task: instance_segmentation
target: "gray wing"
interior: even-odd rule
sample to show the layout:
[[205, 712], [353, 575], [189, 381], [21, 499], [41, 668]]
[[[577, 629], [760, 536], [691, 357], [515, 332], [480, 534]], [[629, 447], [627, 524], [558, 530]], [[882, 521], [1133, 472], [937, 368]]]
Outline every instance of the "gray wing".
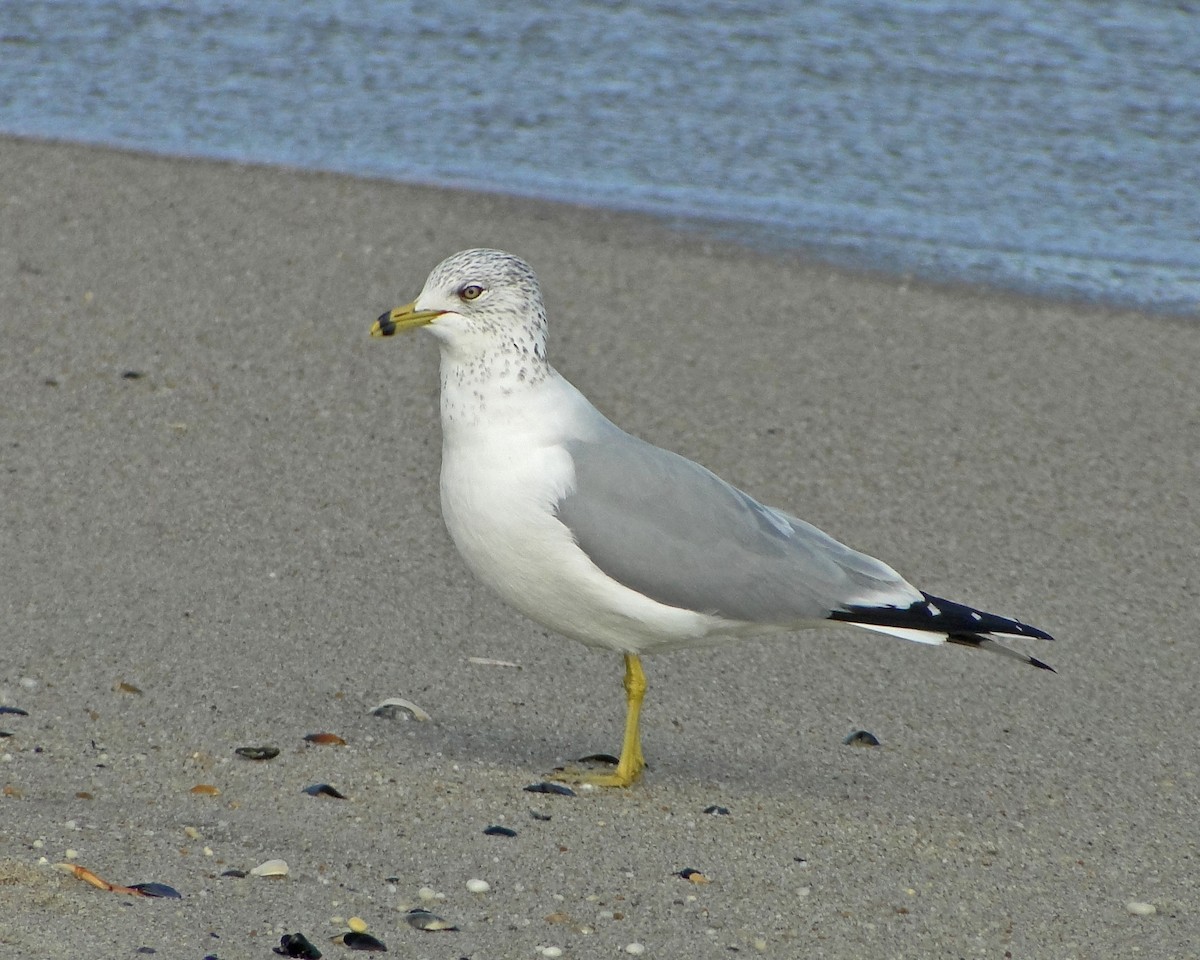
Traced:
[[566, 443], [575, 467], [575, 487], [557, 503], [557, 514], [590, 559], [609, 577], [661, 603], [747, 622], [785, 624], [822, 619], [853, 604], [906, 606], [921, 596], [886, 564], [846, 547], [810, 524], [763, 505], [696, 463], [632, 437], [607, 421], [594, 437]]

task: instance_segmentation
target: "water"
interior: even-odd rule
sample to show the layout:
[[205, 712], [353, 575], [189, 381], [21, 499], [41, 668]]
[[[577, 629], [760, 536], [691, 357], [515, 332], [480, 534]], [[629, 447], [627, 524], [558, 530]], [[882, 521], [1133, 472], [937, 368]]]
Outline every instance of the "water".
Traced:
[[1079, 0], [814, 0], [804, 3], [756, 0], [460, 0], [449, 2], [390, 0], [0, 0], [0, 131], [459, 186], [649, 212], [774, 249], [799, 249], [836, 263], [1178, 313], [1200, 312], [1200, 4]]

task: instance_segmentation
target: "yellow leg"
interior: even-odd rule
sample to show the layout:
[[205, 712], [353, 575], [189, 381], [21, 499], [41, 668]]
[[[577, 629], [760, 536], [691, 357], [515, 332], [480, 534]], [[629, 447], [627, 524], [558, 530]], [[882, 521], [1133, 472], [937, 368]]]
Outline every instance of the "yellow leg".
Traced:
[[566, 773], [565, 778], [602, 787], [629, 787], [639, 778], [645, 765], [640, 738], [639, 720], [641, 706], [647, 686], [645, 676], [638, 655], [626, 653], [624, 657], [625, 667], [624, 687], [626, 692], [627, 712], [622, 748], [616, 771], [612, 773]]

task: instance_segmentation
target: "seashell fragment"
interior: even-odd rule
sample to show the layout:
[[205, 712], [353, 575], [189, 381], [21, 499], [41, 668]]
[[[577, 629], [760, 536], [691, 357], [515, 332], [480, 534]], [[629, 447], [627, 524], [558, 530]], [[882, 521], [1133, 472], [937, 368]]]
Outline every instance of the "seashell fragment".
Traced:
[[705, 814], [727, 816], [730, 812], [728, 808], [714, 804], [707, 807], [703, 811]]
[[527, 786], [522, 789], [526, 792], [561, 795], [571, 797], [577, 796], [574, 791], [564, 785], [551, 782], [539, 782]]
[[506, 827], [495, 825], [490, 825], [483, 831], [484, 835], [493, 836], [516, 837], [518, 831]]
[[278, 756], [280, 752], [278, 748], [271, 746], [262, 746], [252, 747], [249, 746], [236, 748], [235, 753], [243, 758], [256, 761], [265, 761], [270, 760]]
[[690, 868], [685, 868], [674, 875], [695, 884], [707, 884], [711, 882], [709, 878], [700, 871]]
[[446, 932], [455, 931], [459, 929], [442, 918], [422, 908], [413, 908], [406, 913], [405, 918], [408, 924], [416, 929], [429, 932]]
[[304, 788], [304, 792], [312, 796], [327, 796], [336, 799], [347, 799], [347, 797], [329, 784], [325, 783], [320, 783]]
[[351, 931], [344, 934], [340, 938], [343, 944], [352, 950], [375, 952], [388, 952], [385, 944], [368, 933]]
[[158, 898], [181, 899], [182, 895], [177, 890], [166, 884], [154, 882], [134, 884], [129, 887], [130, 890], [135, 891], [142, 896], [150, 898]]
[[420, 722], [429, 722], [432, 718], [426, 711], [414, 703], [403, 698], [393, 697], [383, 701], [370, 711], [372, 715], [389, 719], [395, 719], [401, 716], [409, 717]]
[[320, 745], [330, 745], [343, 746], [347, 744], [344, 738], [332, 733], [324, 732], [309, 734], [304, 737], [305, 741]]
[[26, 710], [19, 708], [0, 705], [0, 715], [28, 716], [29, 714]]
[[578, 763], [591, 763], [615, 766], [619, 765], [619, 758], [613, 755], [605, 753], [596, 753], [582, 757], [577, 760]]
[[476, 878], [471, 878], [466, 883], [466, 887], [469, 892], [479, 894], [489, 892], [491, 888], [489, 883], [485, 880]]
[[221, 792], [219, 788], [210, 784], [197, 784], [190, 789], [190, 793], [198, 795], [215, 796], [219, 795]]
[[276, 858], [264, 862], [249, 870], [250, 876], [265, 877], [280, 877], [287, 876], [289, 872], [289, 867], [285, 860]]
[[871, 732], [864, 730], [856, 730], [847, 735], [843, 741], [843, 745], [864, 746], [871, 747], [880, 745], [879, 739]]
[[361, 917], [353, 916], [347, 920], [347, 925], [353, 933], [364, 933], [367, 929], [367, 924]]
[[285, 934], [281, 938], [279, 947], [273, 948], [273, 952], [279, 955], [307, 960], [320, 960], [323, 953], [300, 932], [292, 934]]
[[466, 662], [477, 665], [520, 669], [520, 665], [514, 662], [484, 657], [472, 656], [466, 657]]

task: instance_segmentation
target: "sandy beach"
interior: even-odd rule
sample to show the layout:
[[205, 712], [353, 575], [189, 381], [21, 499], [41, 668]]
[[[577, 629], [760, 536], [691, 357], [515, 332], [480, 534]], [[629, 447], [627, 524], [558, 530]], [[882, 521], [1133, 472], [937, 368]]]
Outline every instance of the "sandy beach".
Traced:
[[[1000, 958], [1194, 958], [1200, 951], [1200, 652], [1200, 324], [855, 274], [706, 241], [634, 216], [335, 176], [148, 157], [79, 146], [0, 140], [0, 708], [0, 780], [0, 957], [270, 957], [282, 935], [301, 931], [330, 958], [349, 953], [331, 940], [356, 915], [395, 955], [432, 958], [645, 957]], [[1058, 674], [955, 648], [925, 648], [842, 628], [649, 658], [644, 730], [650, 772], [634, 789], [564, 797], [523, 791], [572, 757], [617, 750], [623, 714], [620, 660], [555, 637], [506, 608], [470, 577], [444, 531], [438, 506], [437, 348], [425, 335], [374, 341], [366, 333], [380, 311], [411, 299], [443, 256], [472, 245], [510, 249], [538, 270], [551, 318], [551, 361], [615, 421], [891, 564], [924, 590], [1042, 626], [1057, 642], [1025, 646]], [[54, 867], [69, 861], [117, 884], [167, 883], [181, 899], [151, 899], [104, 891]], [[404, 697], [429, 712], [429, 722], [370, 714], [387, 697]], [[411, 907], [429, 908], [459, 929], [422, 932], [405, 921]], [[287, 877], [232, 876], [276, 857], [288, 862]], [[244, 760], [237, 747], [277, 746], [274, 760]], [[855, 729], [874, 732], [878, 748], [843, 745]], [[347, 799], [306, 794], [326, 782]], [[327, 731], [345, 745], [305, 741]]]

